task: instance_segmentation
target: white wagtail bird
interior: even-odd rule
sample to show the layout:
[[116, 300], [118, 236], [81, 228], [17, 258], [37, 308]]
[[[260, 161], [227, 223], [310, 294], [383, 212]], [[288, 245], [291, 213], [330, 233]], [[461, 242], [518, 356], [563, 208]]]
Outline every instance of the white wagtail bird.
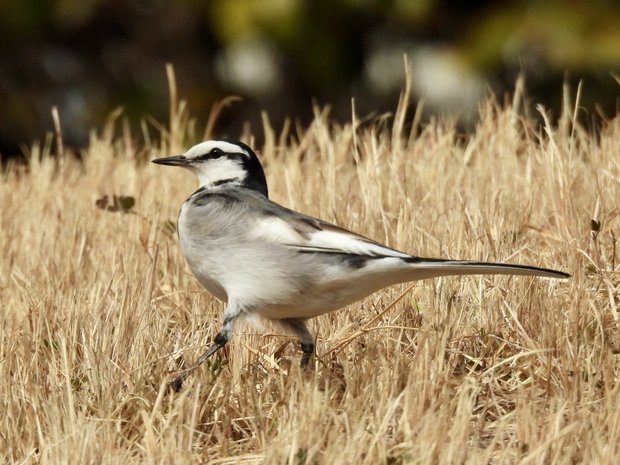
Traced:
[[525, 265], [429, 258], [423, 258], [393, 249], [367, 238], [316, 218], [288, 209], [270, 200], [265, 175], [258, 158], [251, 148], [240, 142], [224, 140], [210, 140], [194, 146], [182, 155], [154, 159], [153, 163], [187, 168], [197, 176], [200, 186], [182, 205], [178, 218], [178, 235], [182, 250], [191, 270], [203, 286], [213, 295], [226, 303], [221, 329], [206, 352], [172, 381], [171, 386], [177, 390], [188, 375], [230, 340], [235, 320], [242, 314], [256, 314], [279, 323], [299, 337], [302, 351], [301, 366], [306, 367], [315, 349], [315, 340], [305, 325], [308, 319], [335, 310], [359, 300], [386, 286], [423, 279], [451, 275], [496, 274], [523, 275], [568, 279], [569, 273]]

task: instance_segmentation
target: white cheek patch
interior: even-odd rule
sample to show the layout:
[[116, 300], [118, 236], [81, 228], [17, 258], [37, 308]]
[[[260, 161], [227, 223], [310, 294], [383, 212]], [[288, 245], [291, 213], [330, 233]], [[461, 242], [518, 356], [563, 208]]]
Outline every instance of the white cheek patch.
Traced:
[[232, 159], [227, 157], [223, 157], [216, 159], [210, 159], [196, 165], [194, 170], [199, 180], [200, 186], [213, 186], [218, 184], [218, 182], [229, 180], [232, 182], [236, 181], [240, 183], [244, 181], [247, 176], [247, 172], [243, 167], [241, 161]]

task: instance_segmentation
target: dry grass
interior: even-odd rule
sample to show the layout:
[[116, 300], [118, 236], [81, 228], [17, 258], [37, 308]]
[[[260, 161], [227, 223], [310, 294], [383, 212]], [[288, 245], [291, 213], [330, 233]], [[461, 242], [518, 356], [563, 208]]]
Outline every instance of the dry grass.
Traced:
[[[188, 270], [170, 226], [182, 201], [196, 188], [190, 173], [150, 165], [145, 159], [179, 150], [191, 127], [183, 111], [174, 111], [165, 146], [147, 151], [126, 137], [113, 138], [113, 123], [91, 141], [80, 162], [68, 155], [53, 160], [43, 148], [33, 147], [28, 167], [9, 167], [0, 181], [1, 228], [0, 289], [2, 336], [0, 348], [1, 463], [132, 464], [136, 463], [419, 464], [613, 464], [620, 455], [620, 389], [616, 334], [620, 286], [616, 240], [620, 227], [620, 118], [609, 121], [597, 140], [575, 124], [570, 110], [539, 133], [518, 112], [516, 103], [503, 109], [488, 101], [481, 110], [481, 121], [472, 137], [463, 143], [449, 123], [433, 121], [412, 136], [402, 130], [402, 104], [389, 131], [381, 122], [333, 126], [321, 112], [309, 128], [297, 130], [295, 137], [277, 136], [265, 125], [267, 144], [259, 149], [274, 200], [420, 255], [510, 261], [559, 268], [575, 275], [570, 281], [507, 277], [450, 278], [387, 289], [344, 310], [314, 320], [310, 327], [318, 336], [318, 360], [311, 373], [299, 373], [297, 344], [274, 328], [240, 325], [228, 350], [194, 375], [180, 394], [164, 395], [168, 372], [197, 357], [218, 330], [222, 304], [203, 291]], [[131, 195], [137, 199], [131, 213], [106, 211], [94, 203], [104, 195]]]

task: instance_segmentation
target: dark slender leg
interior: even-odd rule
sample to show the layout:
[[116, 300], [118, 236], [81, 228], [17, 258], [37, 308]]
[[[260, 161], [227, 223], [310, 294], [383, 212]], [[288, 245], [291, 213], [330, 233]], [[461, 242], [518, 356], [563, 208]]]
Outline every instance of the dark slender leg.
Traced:
[[302, 352], [303, 352], [301, 357], [300, 366], [302, 369], [306, 368], [308, 364], [310, 359], [314, 353], [315, 349], [315, 345], [313, 341], [312, 343], [308, 344], [301, 343]]
[[205, 362], [210, 357], [220, 349], [226, 345], [232, 333], [233, 325], [235, 319], [241, 312], [241, 307], [234, 305], [229, 302], [224, 313], [224, 319], [221, 330], [215, 338], [211, 346], [189, 367], [183, 370], [172, 379], [168, 385], [169, 389], [179, 392], [185, 379]]
[[179, 392], [182, 387], [183, 382], [188, 378], [190, 374], [198, 368], [211, 356], [221, 348], [228, 342], [228, 336], [219, 332], [214, 341], [207, 351], [206, 351], [188, 368], [183, 370], [176, 376], [172, 379], [168, 385], [170, 389], [174, 390], [175, 392]]
[[313, 337], [308, 330], [304, 320], [292, 318], [281, 320], [281, 322], [284, 326], [290, 329], [299, 337], [302, 351], [302, 355], [300, 364], [301, 368], [306, 368], [315, 350], [315, 342]]

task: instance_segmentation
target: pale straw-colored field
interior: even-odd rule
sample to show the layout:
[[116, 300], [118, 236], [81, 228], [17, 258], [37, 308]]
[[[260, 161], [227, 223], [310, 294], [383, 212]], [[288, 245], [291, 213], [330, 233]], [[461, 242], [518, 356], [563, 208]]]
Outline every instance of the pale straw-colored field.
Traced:
[[[471, 137], [460, 137], [451, 123], [434, 120], [421, 125], [401, 105], [392, 119], [378, 118], [337, 126], [320, 110], [310, 126], [275, 135], [265, 119], [265, 145], [255, 147], [265, 166], [272, 200], [322, 218], [417, 255], [523, 263], [559, 269], [574, 275], [567, 281], [521, 277], [461, 277], [437, 279], [386, 289], [345, 309], [313, 320], [309, 327], [317, 337], [317, 357], [308, 372], [300, 372], [298, 343], [275, 326], [258, 322], [239, 325], [231, 344], [192, 376], [179, 394], [165, 392], [170, 373], [191, 362], [218, 332], [223, 305], [203, 290], [185, 265], [173, 227], [180, 204], [197, 186], [189, 172], [149, 164], [148, 159], [180, 152], [202, 138], [176, 100], [161, 145], [131, 139], [117, 120], [93, 135], [79, 162], [72, 154], [50, 158], [45, 147], [31, 146], [27, 166], [6, 166], [0, 181], [0, 295], [1, 309], [0, 376], [0, 463], [41, 464], [387, 464], [616, 464], [620, 457], [619, 307], [620, 293], [620, 118], [609, 120], [596, 137], [574, 123], [576, 99], [567, 95], [563, 115], [550, 117], [541, 128], [522, 113], [519, 91], [511, 104], [484, 103], [479, 123]], [[135, 205], [125, 212], [120, 204], [112, 196], [135, 197]], [[236, 136], [253, 145], [250, 130]]]

